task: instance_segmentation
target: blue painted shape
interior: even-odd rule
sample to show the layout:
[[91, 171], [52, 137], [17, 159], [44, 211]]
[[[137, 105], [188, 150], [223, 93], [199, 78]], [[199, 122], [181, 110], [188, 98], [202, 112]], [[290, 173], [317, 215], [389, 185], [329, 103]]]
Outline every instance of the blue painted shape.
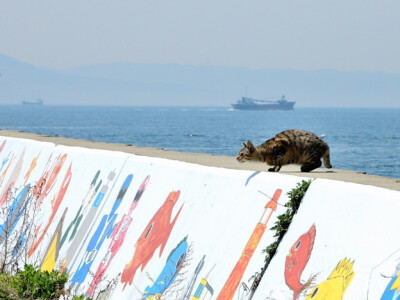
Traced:
[[200, 298], [200, 297], [205, 287], [205, 286], [201, 281], [193, 296], [194, 297], [201, 299]]
[[83, 283], [89, 271], [96, 256], [104, 241], [109, 238], [114, 229], [115, 225], [114, 223], [118, 215], [115, 213], [122, 201], [131, 183], [133, 176], [134, 175], [130, 174], [126, 178], [124, 182], [121, 187], [117, 197], [109, 214], [104, 214], [97, 228], [91, 238], [88, 245], [85, 253], [80, 263], [71, 280], [71, 285]]
[[27, 232], [29, 229], [29, 228], [21, 234], [13, 250], [12, 251], [12, 256], [17, 256], [17, 255], [25, 244], [27, 240]]
[[27, 198], [30, 187], [30, 184], [27, 185], [21, 190], [10, 206], [7, 218], [4, 223], [0, 225], [0, 244], [6, 237], [11, 235], [15, 228], [19, 220], [32, 197]]
[[395, 281], [398, 277], [399, 276], [394, 276], [387, 286], [381, 298], [381, 300], [399, 300], [400, 298], [400, 292], [397, 291], [397, 289], [390, 289]]
[[92, 206], [96, 207], [100, 207], [99, 206], [101, 203], [105, 195], [105, 193], [104, 193], [101, 191], [100, 191], [97, 196]]
[[143, 295], [142, 294], [142, 299], [146, 299], [153, 295], [160, 295], [174, 282], [180, 271], [185, 260], [188, 247], [187, 240], [186, 236], [170, 254], [168, 258], [165, 266], [156, 280], [152, 286], [147, 286]]
[[11, 153], [11, 151], [5, 159], [3, 159], [2, 164], [0, 168], [0, 172], [2, 170], [4, 166], [9, 160], [9, 158]]

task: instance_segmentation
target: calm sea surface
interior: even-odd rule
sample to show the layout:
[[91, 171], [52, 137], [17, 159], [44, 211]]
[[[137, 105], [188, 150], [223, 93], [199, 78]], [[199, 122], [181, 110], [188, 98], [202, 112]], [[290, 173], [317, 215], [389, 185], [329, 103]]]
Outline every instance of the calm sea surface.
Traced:
[[400, 109], [297, 108], [292, 111], [238, 111], [225, 107], [212, 108], [186, 107], [121, 107], [39, 106], [35, 107], [23, 106], [4, 106], [0, 107], [0, 128], [30, 132], [36, 132], [53, 136], [60, 136], [98, 141], [122, 143], [161, 148], [186, 152], [195, 152], [235, 156], [241, 147], [241, 143], [251, 139], [257, 146], [280, 131], [293, 128], [307, 130], [322, 136], [331, 148], [331, 162], [334, 168], [346, 169], [391, 177], [400, 178]]

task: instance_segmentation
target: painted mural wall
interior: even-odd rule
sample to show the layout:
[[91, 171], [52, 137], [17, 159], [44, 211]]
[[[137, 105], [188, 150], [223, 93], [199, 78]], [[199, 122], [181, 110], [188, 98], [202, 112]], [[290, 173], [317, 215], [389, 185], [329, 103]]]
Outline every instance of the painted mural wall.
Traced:
[[400, 192], [375, 187], [335, 181], [317, 179], [311, 185], [302, 203], [266, 272], [253, 298], [255, 299], [400, 299], [400, 237], [399, 233], [400, 223]]
[[[156, 158], [143, 157], [124, 153], [69, 147], [22, 139], [0, 137], [0, 249], [25, 262], [37, 264], [43, 270], [59, 269], [66, 270], [70, 276], [69, 284], [73, 290], [94, 297], [107, 287], [112, 287], [108, 296], [115, 299], [158, 299], [162, 295], [162, 299], [246, 299], [251, 276], [259, 271], [264, 262], [263, 249], [275, 240], [270, 229], [279, 215], [285, 212], [286, 193], [302, 180], [298, 177], [277, 174], [221, 169]], [[348, 257], [347, 268], [359, 259], [353, 252], [337, 255], [338, 261]], [[320, 229], [318, 222], [314, 221], [318, 238]], [[398, 248], [388, 251], [387, 258]], [[383, 256], [380, 265], [386, 266]], [[378, 273], [371, 271], [371, 278]], [[376, 271], [381, 267], [376, 262]], [[399, 247], [400, 243], [392, 242]]]

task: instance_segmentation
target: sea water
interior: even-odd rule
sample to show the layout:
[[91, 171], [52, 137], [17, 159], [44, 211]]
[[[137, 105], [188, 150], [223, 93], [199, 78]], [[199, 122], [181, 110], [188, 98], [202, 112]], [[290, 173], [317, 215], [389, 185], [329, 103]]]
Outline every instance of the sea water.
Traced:
[[242, 142], [250, 140], [257, 146], [281, 131], [288, 129], [301, 129], [311, 131], [322, 137], [331, 148], [331, 162], [334, 168], [352, 170], [396, 178], [400, 178], [400, 109], [346, 108], [296, 108], [292, 111], [244, 111], [234, 110], [228, 107], [170, 107], [64, 106], [4, 106], [0, 107], [0, 129], [19, 130], [27, 132], [35, 132], [52, 136], [59, 136], [115, 143], [122, 143], [180, 151], [235, 156], [242, 146]]

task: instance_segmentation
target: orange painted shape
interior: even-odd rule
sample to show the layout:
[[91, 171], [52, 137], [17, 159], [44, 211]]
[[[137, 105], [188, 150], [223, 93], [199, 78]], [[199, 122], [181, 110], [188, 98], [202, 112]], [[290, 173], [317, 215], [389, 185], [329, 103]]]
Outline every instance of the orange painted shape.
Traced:
[[266, 225], [262, 224], [257, 224], [255, 228], [251, 237], [246, 245], [246, 246], [243, 252], [244, 255], [252, 256], [254, 253], [256, 248], [264, 233], [266, 229]]
[[266, 229], [266, 225], [258, 223], [255, 228], [249, 240], [246, 245], [244, 250], [239, 260], [232, 271], [230, 275], [223, 288], [219, 294], [216, 300], [232, 299], [239, 285], [244, 273], [247, 268], [248, 264]]
[[132, 260], [127, 264], [126, 264], [121, 277], [121, 283], [124, 283], [124, 289], [127, 284], [132, 284], [136, 271], [140, 266], [142, 271], [153, 256], [156, 250], [160, 247], [159, 256], [161, 256], [177, 219], [184, 205], [182, 205], [171, 223], [170, 222], [172, 211], [180, 195], [180, 191], [179, 190], [170, 193], [162, 206], [158, 210], [150, 221], [137, 241], [135, 246], [136, 248]]
[[277, 189], [274, 194], [271, 200], [266, 204], [265, 208], [270, 208], [274, 210], [272, 211], [276, 211], [277, 207], [277, 204], [281, 195], [282, 191], [281, 189]]
[[242, 254], [218, 296], [216, 300], [229, 300], [233, 298], [239, 285], [245, 271], [246, 271], [248, 264], [258, 245], [266, 229], [267, 224], [272, 214], [277, 208], [277, 203], [282, 192], [280, 189], [277, 189], [274, 194], [272, 198], [266, 205], [260, 221], [256, 226], [245, 247]]
[[27, 181], [29, 178], [32, 172], [36, 166], [37, 165], [37, 161], [40, 155], [40, 152], [32, 161], [29, 169], [25, 175], [24, 178], [25, 180], [24, 185], [26, 185]]

